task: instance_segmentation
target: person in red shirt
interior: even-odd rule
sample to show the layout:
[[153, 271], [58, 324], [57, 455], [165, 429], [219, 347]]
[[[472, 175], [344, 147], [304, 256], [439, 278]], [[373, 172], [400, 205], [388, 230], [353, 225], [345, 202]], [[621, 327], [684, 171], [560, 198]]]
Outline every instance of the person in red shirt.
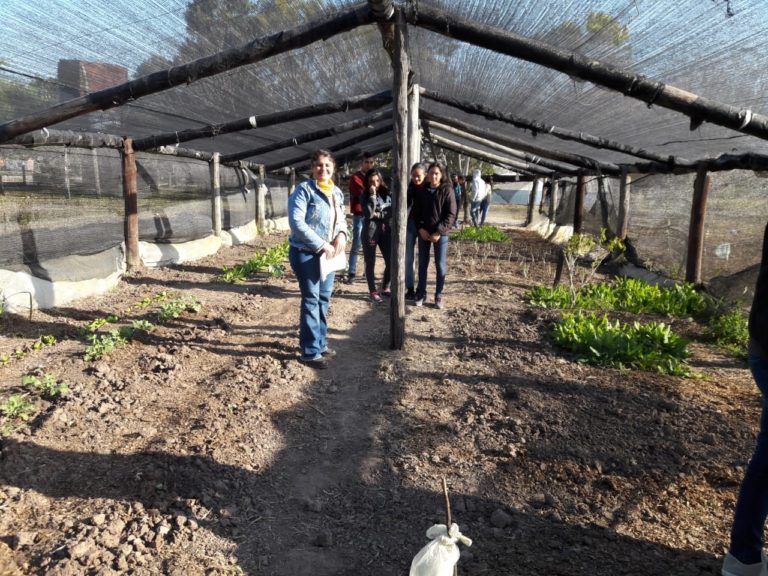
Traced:
[[352, 240], [348, 264], [347, 283], [351, 284], [354, 280], [357, 268], [358, 254], [361, 248], [361, 233], [364, 223], [364, 208], [362, 202], [362, 195], [366, 187], [366, 175], [368, 171], [375, 167], [375, 159], [372, 153], [364, 152], [362, 160], [361, 169], [352, 175], [349, 182], [350, 209], [352, 216]]

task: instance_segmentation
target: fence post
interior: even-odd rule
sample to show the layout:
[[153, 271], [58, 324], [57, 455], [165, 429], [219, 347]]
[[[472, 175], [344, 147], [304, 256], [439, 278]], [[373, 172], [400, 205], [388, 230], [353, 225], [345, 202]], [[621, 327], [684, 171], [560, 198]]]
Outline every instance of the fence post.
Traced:
[[414, 83], [411, 88], [408, 97], [408, 125], [407, 129], [408, 147], [408, 157], [406, 161], [408, 168], [415, 163], [420, 161], [421, 155], [421, 139], [419, 119], [419, 108], [420, 100], [419, 83]]
[[581, 233], [583, 227], [584, 209], [584, 203], [586, 187], [585, 180], [585, 176], [580, 174], [577, 178], [577, 185], [574, 211], [573, 232], [575, 234]]
[[686, 281], [696, 284], [701, 284], [701, 277], [704, 241], [704, 228], [707, 198], [711, 187], [711, 179], [707, 174], [706, 166], [702, 163], [698, 168], [694, 186], [694, 191], [691, 209], [686, 266]]
[[92, 148], [91, 151], [92, 159], [94, 174], [94, 184], [97, 197], [101, 197], [101, 191], [102, 193], [100, 178], [99, 168], [98, 153], [96, 148]]
[[628, 233], [629, 210], [630, 206], [631, 180], [631, 176], [628, 175], [626, 168], [622, 168], [620, 184], [620, 193], [619, 216], [617, 235], [620, 240], [626, 240]]
[[139, 247], [138, 220], [137, 181], [137, 172], [132, 138], [125, 138], [122, 151], [123, 161], [122, 166], [123, 170], [124, 220], [124, 236], [126, 248], [126, 263], [129, 272], [142, 267], [142, 264]]
[[292, 167], [290, 171], [289, 180], [289, 196], [293, 191], [296, 186], [296, 175], [295, 168]]
[[222, 205], [220, 183], [220, 152], [214, 152], [210, 164], [210, 168], [212, 188], [212, 216], [213, 232], [216, 237], [221, 236], [222, 226]]
[[259, 234], [265, 234], [265, 205], [267, 188], [265, 182], [265, 170], [264, 165], [259, 165], [259, 178], [257, 187], [256, 204], [256, 226]]

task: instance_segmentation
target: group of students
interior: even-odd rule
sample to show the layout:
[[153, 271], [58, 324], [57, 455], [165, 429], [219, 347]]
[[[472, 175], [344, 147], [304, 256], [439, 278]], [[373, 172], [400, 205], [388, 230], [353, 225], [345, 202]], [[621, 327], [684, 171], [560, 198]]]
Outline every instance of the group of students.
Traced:
[[[299, 341], [301, 352], [300, 361], [314, 368], [326, 368], [328, 357], [336, 354], [327, 342], [327, 317], [334, 280], [333, 272], [324, 277], [321, 272], [321, 258], [332, 259], [344, 253], [348, 235], [342, 191], [332, 181], [336, 163], [328, 150], [317, 150], [312, 157], [312, 178], [299, 184], [289, 196], [288, 208], [291, 233], [289, 239], [289, 261], [300, 286], [301, 298]], [[749, 367], [764, 401], [757, 442], [743, 480], [736, 505], [729, 547], [721, 568], [721, 576], [768, 576], [768, 565], [763, 552], [765, 520], [768, 515], [768, 226], [763, 241], [761, 262], [749, 322]], [[445, 279], [448, 236], [456, 217], [457, 204], [453, 189], [447, 179], [443, 167], [436, 163], [425, 166], [418, 162], [411, 168], [411, 180], [408, 187], [408, 205], [406, 286], [410, 297], [422, 305], [426, 296], [427, 269], [430, 251], [434, 253], [437, 274], [434, 303], [441, 308]], [[380, 172], [371, 166], [364, 175], [365, 189], [361, 197], [362, 219], [363, 244], [368, 246], [364, 254], [371, 255], [378, 245], [386, 262], [384, 290], [389, 288], [389, 242], [392, 230], [386, 215], [391, 199]], [[419, 244], [419, 280], [415, 292], [413, 284], [413, 246], [417, 240]], [[375, 289], [372, 258], [366, 260], [366, 274], [372, 293]]]
[[475, 170], [468, 186], [464, 176], [455, 174], [452, 177], [452, 183], [458, 211], [464, 210], [464, 222], [467, 223], [470, 217], [473, 226], [477, 227], [485, 225], [492, 198], [492, 186], [491, 182], [485, 182], [481, 176], [480, 170]]
[[[407, 193], [406, 270], [406, 300], [413, 301], [416, 306], [423, 306], [427, 296], [427, 280], [430, 252], [434, 254], [436, 274], [434, 302], [437, 309], [444, 306], [443, 293], [446, 275], [448, 244], [448, 236], [457, 218], [457, 204], [453, 189], [443, 166], [436, 162], [428, 165], [417, 163], [413, 165]], [[353, 217], [353, 237], [348, 267], [347, 282], [354, 282], [357, 270], [358, 250], [362, 247], [370, 299], [375, 302], [381, 302], [383, 298], [391, 295], [392, 196], [381, 173], [374, 165], [373, 157], [365, 154], [361, 169], [350, 178], [350, 207]], [[377, 246], [384, 262], [384, 271], [380, 289], [376, 286], [375, 265]], [[418, 281], [416, 286], [414, 271], [416, 242], [419, 246]]]

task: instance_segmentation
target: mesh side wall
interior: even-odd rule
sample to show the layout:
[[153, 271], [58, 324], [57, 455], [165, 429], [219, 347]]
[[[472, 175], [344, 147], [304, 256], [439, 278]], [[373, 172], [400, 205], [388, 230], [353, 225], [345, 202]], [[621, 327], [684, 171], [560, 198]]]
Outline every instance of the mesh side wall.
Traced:
[[220, 172], [220, 179], [222, 206], [222, 228], [226, 230], [242, 226], [255, 220], [256, 213], [256, 185], [251, 172], [245, 169], [222, 166]]
[[272, 177], [266, 179], [266, 184], [269, 190], [266, 196], [266, 207], [265, 214], [266, 218], [275, 219], [287, 217], [287, 206], [289, 191], [289, 183], [287, 179], [280, 179]]
[[162, 243], [179, 243], [203, 238], [212, 234], [212, 225], [211, 181], [209, 164], [205, 161], [171, 156], [152, 155], [147, 153], [137, 153], [136, 158], [139, 213], [139, 237], [142, 241]]
[[109, 149], [70, 149], [59, 146], [30, 149], [18, 148], [1, 148], [0, 153], [0, 177], [2, 181], [0, 192], [0, 266], [31, 265], [37, 270], [39, 263], [69, 255], [86, 255], [99, 253], [119, 245], [123, 240], [123, 210], [121, 164], [119, 152]]

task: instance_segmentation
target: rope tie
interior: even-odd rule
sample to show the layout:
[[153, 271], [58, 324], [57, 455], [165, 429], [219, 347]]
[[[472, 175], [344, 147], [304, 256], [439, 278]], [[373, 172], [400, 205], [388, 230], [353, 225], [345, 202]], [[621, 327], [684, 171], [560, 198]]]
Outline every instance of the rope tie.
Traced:
[[249, 123], [253, 129], [257, 127], [257, 120], [256, 116], [252, 116], [250, 117], [249, 118]]
[[743, 115], [743, 120], [740, 125], [738, 129], [741, 130], [743, 129], [751, 122], [753, 114], [751, 110], [747, 109], [742, 111], [737, 115], [740, 119]]
[[657, 83], [656, 88], [652, 96], [647, 103], [649, 110], [658, 98], [660, 94], [664, 91], [665, 87], [665, 83]]

